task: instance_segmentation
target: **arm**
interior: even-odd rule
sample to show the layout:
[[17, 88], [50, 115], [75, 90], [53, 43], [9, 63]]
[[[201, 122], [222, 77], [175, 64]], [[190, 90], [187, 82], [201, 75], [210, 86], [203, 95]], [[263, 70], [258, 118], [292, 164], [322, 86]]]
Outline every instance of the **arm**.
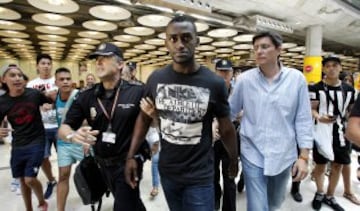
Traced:
[[236, 121], [238, 118], [239, 113], [242, 112], [243, 108], [242, 87], [241, 89], [242, 83], [242, 79], [241, 74], [239, 77], [238, 75], [238, 80], [237, 80], [232, 93], [229, 98], [229, 102], [231, 111], [231, 119], [232, 121]]
[[[7, 125], [8, 125], [7, 122], [6, 117], [5, 119], [0, 117], [0, 138], [4, 138], [8, 136], [10, 131], [11, 133], [13, 130], [14, 129], [9, 129]], [[4, 121], [1, 121], [2, 120]]]
[[316, 110], [311, 108], [317, 108], [316, 102], [311, 103], [309, 98], [309, 94], [305, 79], [304, 79], [299, 89], [298, 102], [296, 111], [295, 122], [295, 129], [296, 139], [297, 145], [300, 151], [299, 156], [292, 169], [293, 181], [298, 181], [302, 180], [307, 176], [308, 172], [308, 168], [309, 150], [313, 148], [313, 128], [312, 130], [313, 125], [312, 114], [314, 114]]
[[126, 159], [125, 172], [125, 179], [128, 184], [133, 188], [135, 188], [139, 179], [137, 173], [137, 163], [135, 159], [134, 160], [134, 156], [138, 150], [144, 140], [152, 119], [145, 113], [141, 111], [140, 112], [136, 121], [129, 151]]
[[350, 118], [349, 118], [345, 136], [351, 141], [357, 145], [360, 146], [360, 95], [359, 95], [356, 101], [350, 114]]
[[228, 154], [230, 161], [229, 170], [229, 177], [235, 178], [237, 176], [238, 170], [238, 148], [237, 143], [236, 132], [234, 127], [229, 117], [221, 117], [223, 118], [218, 118], [219, 130], [220, 135], [224, 146]]
[[358, 116], [353, 116], [349, 118], [348, 124], [346, 130], [346, 138], [348, 139], [355, 144], [359, 146], [360, 146], [360, 117]]
[[90, 145], [94, 145], [96, 140], [96, 136], [100, 133], [99, 132], [98, 130], [92, 130], [91, 127], [87, 126], [83, 126], [81, 127], [77, 130], [76, 131], [71, 128], [70, 125], [66, 124], [61, 124], [61, 125], [58, 131], [58, 135], [60, 139], [67, 142], [83, 144]]

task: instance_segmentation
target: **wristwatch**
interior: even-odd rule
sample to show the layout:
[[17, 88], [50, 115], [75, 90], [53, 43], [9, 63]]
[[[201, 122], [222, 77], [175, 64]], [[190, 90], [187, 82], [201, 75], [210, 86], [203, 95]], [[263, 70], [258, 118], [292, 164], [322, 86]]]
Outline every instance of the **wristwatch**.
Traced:
[[74, 130], [73, 132], [72, 132], [69, 134], [65, 136], [66, 141], [73, 142], [72, 138], [73, 138], [76, 133]]

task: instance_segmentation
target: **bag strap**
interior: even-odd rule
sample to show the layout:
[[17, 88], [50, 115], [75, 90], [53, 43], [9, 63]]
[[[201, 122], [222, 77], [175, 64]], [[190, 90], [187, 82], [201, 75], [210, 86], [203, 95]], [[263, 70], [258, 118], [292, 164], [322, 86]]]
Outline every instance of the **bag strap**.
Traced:
[[71, 93], [65, 105], [63, 114], [62, 115], [62, 120], [61, 118], [62, 122], [61, 122], [62, 124], [65, 119], [66, 115], [66, 114], [68, 110], [72, 104], [74, 100], [75, 96], [79, 91], [80, 90], [74, 89]]

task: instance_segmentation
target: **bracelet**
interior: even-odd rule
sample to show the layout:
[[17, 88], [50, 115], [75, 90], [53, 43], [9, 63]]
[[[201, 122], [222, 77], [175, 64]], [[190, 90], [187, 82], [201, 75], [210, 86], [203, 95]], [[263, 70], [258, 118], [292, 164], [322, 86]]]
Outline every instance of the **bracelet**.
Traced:
[[300, 155], [298, 159], [304, 160], [307, 164], [309, 160], [309, 159], [310, 158], [302, 155]]

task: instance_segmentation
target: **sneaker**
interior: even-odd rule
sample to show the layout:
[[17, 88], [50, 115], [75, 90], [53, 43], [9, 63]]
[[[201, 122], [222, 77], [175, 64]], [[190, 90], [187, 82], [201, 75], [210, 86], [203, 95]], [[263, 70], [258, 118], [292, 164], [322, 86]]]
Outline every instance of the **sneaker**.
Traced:
[[19, 188], [15, 189], [17, 190], [15, 191], [16, 195], [22, 195], [20, 186]]
[[48, 203], [45, 201], [43, 205], [39, 205], [38, 207], [38, 211], [47, 211], [48, 209]]
[[44, 197], [46, 199], [50, 198], [51, 194], [52, 195], [54, 187], [58, 184], [57, 183], [55, 180], [47, 183], [47, 188], [45, 192]]
[[17, 179], [13, 179], [10, 185], [10, 188], [11, 192], [15, 192], [19, 185], [19, 181]]
[[334, 209], [332, 210], [339, 211], [345, 211], [344, 208], [343, 208], [338, 204], [333, 196], [327, 197], [329, 196], [325, 197], [325, 199], [323, 200], [325, 204], [326, 204], [332, 208]]
[[296, 202], [302, 202], [303, 200], [303, 198], [300, 192], [291, 192], [291, 195]]
[[319, 192], [315, 193], [314, 200], [313, 198], [312, 204], [312, 208], [315, 210], [320, 210], [323, 200], [324, 202], [325, 195], [322, 193], [317, 193]]

